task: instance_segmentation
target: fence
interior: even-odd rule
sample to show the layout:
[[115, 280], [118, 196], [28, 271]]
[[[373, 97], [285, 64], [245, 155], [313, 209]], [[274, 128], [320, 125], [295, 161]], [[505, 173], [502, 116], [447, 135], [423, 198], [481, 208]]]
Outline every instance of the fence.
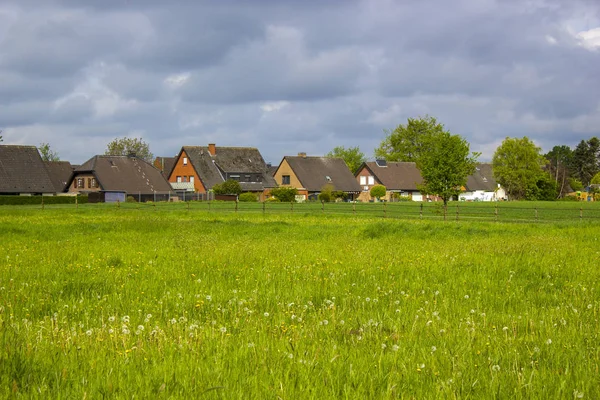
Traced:
[[[280, 203], [274, 202], [252, 203], [225, 201], [192, 201], [166, 202], [153, 202], [141, 203], [81, 204], [41, 205], [41, 208], [86, 209], [107, 209], [149, 211], [176, 211], [218, 213], [302, 215], [323, 215], [399, 219], [454, 221], [526, 222], [588, 221], [593, 222], [600, 221], [600, 203], [540, 202], [536, 203], [516, 202], [478, 203], [450, 202], [446, 208], [440, 203], [401, 202], [397, 203], [324, 203], [318, 202], [296, 203]], [[40, 204], [36, 206], [12, 206], [9, 208], [40, 208]]]

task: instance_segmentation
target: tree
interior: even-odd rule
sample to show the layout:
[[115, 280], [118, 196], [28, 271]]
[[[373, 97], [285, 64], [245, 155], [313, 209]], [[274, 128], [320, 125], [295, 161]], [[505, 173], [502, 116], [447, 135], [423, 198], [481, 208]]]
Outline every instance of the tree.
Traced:
[[116, 138], [108, 144], [104, 155], [109, 155], [126, 156], [132, 154], [139, 158], [151, 163], [153, 159], [153, 154], [150, 152], [149, 145], [140, 138], [132, 138], [124, 137], [122, 138]]
[[576, 178], [583, 183], [584, 186], [588, 186], [593, 176], [600, 171], [600, 139], [593, 137], [586, 141], [583, 140], [578, 144], [573, 152], [573, 157], [571, 165], [572, 176]]
[[511, 198], [518, 200], [527, 198], [527, 194], [535, 192], [536, 185], [542, 176], [544, 172], [542, 168], [547, 161], [540, 154], [540, 149], [528, 137], [518, 138], [509, 138], [507, 137], [497, 149], [493, 157], [492, 163], [493, 173], [496, 180], [504, 187]]
[[57, 152], [51, 150], [50, 145], [47, 143], [41, 143], [39, 148], [38, 149], [43, 160], [44, 161], [60, 161], [60, 158]]
[[347, 149], [343, 146], [336, 146], [333, 150], [326, 154], [326, 157], [335, 158], [342, 158], [346, 164], [353, 174], [357, 171], [361, 164], [366, 161], [365, 155], [360, 151], [359, 147], [351, 147]]
[[600, 184], [600, 172], [598, 172], [591, 180], [590, 184], [596, 184], [596, 185]]
[[380, 201], [381, 197], [385, 197], [387, 192], [387, 188], [383, 185], [379, 184], [373, 186], [370, 191], [370, 196], [375, 198]]
[[428, 141], [428, 137], [443, 133], [444, 129], [443, 125], [437, 122], [436, 118], [429, 116], [415, 118], [408, 118], [407, 125], [399, 125], [392, 131], [386, 130], [386, 137], [375, 151], [375, 156], [390, 161], [396, 161], [415, 162], [423, 150], [427, 150], [424, 143]]
[[329, 184], [325, 184], [321, 189], [321, 191], [318, 196], [318, 199], [323, 202], [329, 202], [333, 200], [334, 198], [333, 193], [334, 189], [333, 185]]
[[445, 208], [449, 199], [460, 193], [462, 187], [466, 185], [468, 176], [475, 172], [478, 157], [480, 153], [471, 153], [469, 143], [459, 135], [453, 135], [446, 131], [439, 131], [431, 132], [423, 142], [425, 146], [420, 152], [416, 160], [416, 166], [420, 171], [424, 183], [418, 186], [422, 193], [436, 195], [442, 198]]
[[570, 167], [573, 161], [573, 150], [568, 146], [563, 145], [559, 146], [554, 146], [551, 151], [544, 156], [548, 162], [547, 166], [547, 170], [556, 183], [557, 189], [557, 196], [561, 197], [567, 194], [569, 185], [570, 171]]
[[212, 189], [215, 194], [220, 195], [239, 195], [242, 191], [241, 185], [237, 180], [229, 179], [224, 182], [220, 184], [215, 184]]
[[279, 200], [279, 201], [284, 202], [294, 202], [296, 199], [296, 195], [298, 194], [298, 190], [296, 188], [286, 187], [279, 187], [271, 190], [271, 195]]

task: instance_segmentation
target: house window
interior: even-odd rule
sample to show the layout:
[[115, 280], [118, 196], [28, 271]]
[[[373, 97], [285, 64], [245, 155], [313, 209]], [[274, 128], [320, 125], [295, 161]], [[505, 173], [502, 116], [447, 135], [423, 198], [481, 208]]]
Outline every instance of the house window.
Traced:
[[189, 181], [190, 183], [194, 183], [195, 176], [194, 178], [193, 174], [192, 176], [189, 176]]
[[176, 178], [176, 182], [179, 183], [183, 182], [182, 181], [182, 177], [181, 176], [177, 176]]
[[240, 176], [238, 175], [230, 175], [230, 179], [237, 181], [240, 181]]
[[368, 185], [374, 185], [375, 183], [374, 178], [373, 176], [369, 176], [368, 179]]
[[91, 185], [90, 187], [95, 188], [99, 187], [97, 186], [97, 182], [95, 178], [91, 178]]
[[282, 184], [285, 185], [290, 185], [290, 175], [282, 175]]
[[245, 175], [245, 178], [246, 182], [251, 182], [251, 175]]
[[360, 185], [364, 186], [365, 185], [367, 184], [367, 177], [365, 176], [360, 176]]
[[183, 182], [187, 182], [188, 179], [187, 176], [183, 176]]
[[79, 188], [83, 188], [85, 187], [84, 183], [84, 179], [82, 178], [77, 178], [77, 183], [76, 187]]
[[188, 159], [189, 158], [185, 157], [183, 159], [183, 165], [187, 165], [188, 163]]

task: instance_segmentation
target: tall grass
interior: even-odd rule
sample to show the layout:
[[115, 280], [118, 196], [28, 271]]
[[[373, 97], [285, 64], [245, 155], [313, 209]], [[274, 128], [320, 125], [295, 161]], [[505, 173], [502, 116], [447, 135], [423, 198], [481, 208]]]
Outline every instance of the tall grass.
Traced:
[[0, 217], [0, 397], [91, 398], [368, 398], [591, 398], [600, 397], [598, 269], [598, 227], [589, 223], [501, 223], [466, 221], [397, 220], [348, 215], [189, 212], [180, 208], [155, 213], [88, 207], [74, 213], [69, 209], [1, 209]]

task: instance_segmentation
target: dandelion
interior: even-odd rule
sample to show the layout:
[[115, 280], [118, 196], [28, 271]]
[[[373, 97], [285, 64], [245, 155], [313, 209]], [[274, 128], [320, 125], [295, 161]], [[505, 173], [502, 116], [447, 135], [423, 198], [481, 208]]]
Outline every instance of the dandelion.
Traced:
[[428, 320], [426, 323], [426, 326], [430, 326], [432, 324], [432, 320]]
[[579, 399], [583, 398], [584, 397], [584, 393], [579, 391], [576, 388], [573, 392], [573, 397]]
[[177, 323], [177, 320], [174, 318], [173, 317], [170, 321], [171, 324], [173, 325]]
[[509, 328], [506, 326], [505, 326], [501, 329], [505, 332], [507, 332]]
[[371, 299], [368, 297], [366, 298], [365, 299], [366, 302], [370, 302]]
[[128, 328], [124, 327], [122, 328], [122, 332], [124, 335], [128, 335], [130, 334], [130, 330]]
[[144, 331], [144, 329], [145, 329], [143, 325], [138, 325], [137, 330], [140, 331]]
[[297, 320], [300, 324], [303, 320], [301, 317], [298, 317]]
[[592, 307], [592, 304], [588, 304], [587, 307], [588, 309], [592, 309], [593, 305]]
[[252, 342], [249, 342], [247, 346], [249, 347], [247, 348], [254, 348], [255, 346], [256, 345]]
[[494, 365], [491, 367], [492, 371], [496, 372], [500, 371], [500, 366], [498, 365]]
[[540, 348], [536, 346], [537, 347], [534, 347], [533, 351], [535, 352], [533, 353], [538, 353], [540, 352]]
[[346, 324], [345, 323], [345, 321], [344, 320], [340, 320], [339, 324], [342, 325]]
[[92, 334], [92, 330], [87, 330], [86, 333], [87, 336], [91, 336]]
[[435, 291], [434, 295], [437, 296], [438, 296], [440, 292], [439, 291]]
[[464, 299], [469, 299], [469, 295], [468, 294], [464, 296]]
[[108, 333], [112, 335], [114, 333], [114, 329], [110, 328], [108, 331]]
[[399, 346], [395, 344], [392, 346], [392, 351], [397, 352], [399, 350]]
[[147, 314], [146, 317], [146, 319], [151, 319], [152, 318], [152, 314]]
[[111, 323], [115, 321], [115, 317], [114, 316], [110, 316], [108, 319], [109, 322]]
[[445, 334], [446, 332], [446, 330], [444, 329], [440, 329], [439, 333], [441, 334]]
[[293, 357], [294, 357], [292, 353], [288, 353], [287, 356], [289, 359], [293, 359]]
[[227, 331], [226, 327], [222, 326], [221, 328], [220, 326], [220, 332], [223, 333], [223, 334], [227, 332]]
[[382, 343], [381, 348], [383, 350], [385, 350], [387, 347], [388, 346], [384, 343]]
[[206, 298], [207, 301], [211, 301], [212, 300], [212, 296], [211, 295], [207, 295]]
[[122, 317], [122, 322], [128, 324], [130, 320], [130, 317], [127, 315], [126, 315]]
[[546, 345], [548, 345], [552, 344], [552, 341], [549, 337], [546, 341]]
[[436, 351], [437, 349], [437, 347], [436, 346], [432, 346], [431, 349], [431, 351], [432, 353]]
[[267, 312], [266, 311], [263, 315], [265, 316], [263, 317], [269, 317], [270, 314]]
[[323, 325], [328, 325], [328, 320], [323, 320]]

